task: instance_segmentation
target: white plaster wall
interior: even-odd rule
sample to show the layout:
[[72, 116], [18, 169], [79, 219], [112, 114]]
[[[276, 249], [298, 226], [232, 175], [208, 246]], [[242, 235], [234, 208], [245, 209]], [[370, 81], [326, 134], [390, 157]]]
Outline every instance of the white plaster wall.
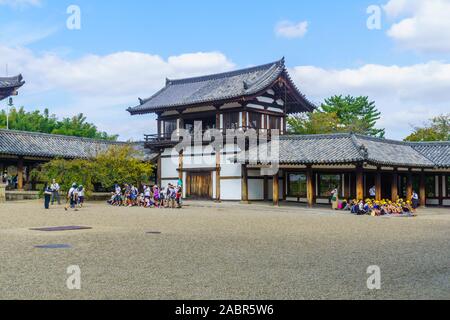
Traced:
[[173, 178], [178, 176], [178, 170], [177, 172], [178, 166], [178, 157], [176, 158], [162, 158], [161, 161], [161, 177], [162, 179], [167, 178]]
[[439, 205], [439, 200], [437, 199], [427, 199], [426, 202], [427, 205]]
[[239, 201], [242, 199], [242, 195], [241, 190], [242, 190], [241, 181], [240, 179], [232, 179], [228, 180], [221, 180], [221, 199], [224, 200], [234, 200]]
[[250, 201], [255, 200], [264, 200], [264, 180], [260, 179], [248, 179], [248, 191], [249, 199]]

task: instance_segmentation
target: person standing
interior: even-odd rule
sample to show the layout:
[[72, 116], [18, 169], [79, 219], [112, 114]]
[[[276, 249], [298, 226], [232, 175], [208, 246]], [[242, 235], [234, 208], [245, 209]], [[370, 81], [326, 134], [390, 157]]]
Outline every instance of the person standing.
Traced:
[[73, 183], [71, 187], [68, 192], [67, 197], [67, 203], [64, 209], [67, 211], [69, 206], [71, 207], [69, 208], [75, 208], [76, 203], [76, 199], [77, 185], [76, 183]]
[[83, 186], [81, 184], [78, 188], [78, 200], [77, 198], [78, 205], [81, 209], [82, 208], [84, 204], [85, 194], [85, 190]]
[[374, 185], [373, 187], [369, 189], [369, 192], [370, 198], [375, 199], [376, 199], [376, 188]]
[[413, 190], [411, 201], [413, 210], [415, 211], [419, 206], [419, 197], [415, 190]]
[[50, 186], [46, 183], [44, 187], [44, 208], [48, 210], [50, 205], [50, 201], [52, 194], [52, 190]]
[[50, 187], [51, 191], [52, 191], [51, 204], [52, 206], [54, 203], [56, 197], [59, 206], [60, 205], [61, 205], [60, 197], [59, 190], [60, 192], [60, 187], [58, 183], [57, 183], [55, 179], [54, 178]]
[[337, 210], [338, 208], [339, 200], [338, 193], [338, 189], [336, 188], [331, 191], [331, 196], [332, 208], [333, 210]]

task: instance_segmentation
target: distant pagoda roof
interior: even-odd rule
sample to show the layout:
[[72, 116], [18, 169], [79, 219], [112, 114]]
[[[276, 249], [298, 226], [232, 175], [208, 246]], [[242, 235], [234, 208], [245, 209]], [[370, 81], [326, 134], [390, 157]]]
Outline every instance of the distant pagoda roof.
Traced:
[[7, 98], [12, 95], [16, 95], [19, 88], [25, 84], [25, 80], [24, 82], [23, 79], [22, 75], [16, 75], [18, 76], [10, 77], [0, 77], [0, 100]]
[[249, 68], [228, 72], [197, 77], [175, 80], [166, 79], [166, 86], [148, 99], [139, 99], [140, 105], [126, 109], [133, 115], [142, 114], [153, 113], [176, 109], [183, 107], [192, 107], [206, 105], [211, 105], [249, 101], [264, 93], [273, 86], [280, 78], [288, 89], [286, 93], [288, 100], [288, 113], [293, 113], [311, 111], [315, 109], [314, 104], [307, 100], [305, 96], [299, 91], [289, 76], [285, 66], [284, 58], [276, 62]]

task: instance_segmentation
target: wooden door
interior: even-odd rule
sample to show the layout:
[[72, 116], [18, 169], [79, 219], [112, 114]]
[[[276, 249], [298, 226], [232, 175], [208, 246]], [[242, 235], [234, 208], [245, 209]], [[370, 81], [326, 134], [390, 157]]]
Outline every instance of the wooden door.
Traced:
[[199, 198], [212, 199], [212, 180], [210, 171], [203, 173], [192, 173], [188, 174], [188, 188], [187, 192], [188, 197]]

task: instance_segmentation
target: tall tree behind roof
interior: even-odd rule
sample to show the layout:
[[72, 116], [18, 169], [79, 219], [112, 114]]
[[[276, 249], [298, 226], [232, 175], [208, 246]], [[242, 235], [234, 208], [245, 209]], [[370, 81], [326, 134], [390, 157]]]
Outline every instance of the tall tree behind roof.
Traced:
[[337, 95], [326, 99], [322, 105], [316, 111], [305, 116], [299, 116], [289, 117], [288, 122], [291, 133], [304, 134], [336, 133], [343, 132], [352, 132], [377, 137], [384, 137], [385, 133], [385, 129], [378, 129], [376, 126], [381, 114], [377, 109], [375, 103], [370, 101], [368, 97], [361, 96], [359, 97]]
[[450, 141], [450, 114], [445, 115], [441, 115], [434, 118], [430, 119], [430, 122], [422, 127], [415, 127], [414, 132], [405, 139], [405, 141], [411, 141], [415, 142], [426, 141]]

